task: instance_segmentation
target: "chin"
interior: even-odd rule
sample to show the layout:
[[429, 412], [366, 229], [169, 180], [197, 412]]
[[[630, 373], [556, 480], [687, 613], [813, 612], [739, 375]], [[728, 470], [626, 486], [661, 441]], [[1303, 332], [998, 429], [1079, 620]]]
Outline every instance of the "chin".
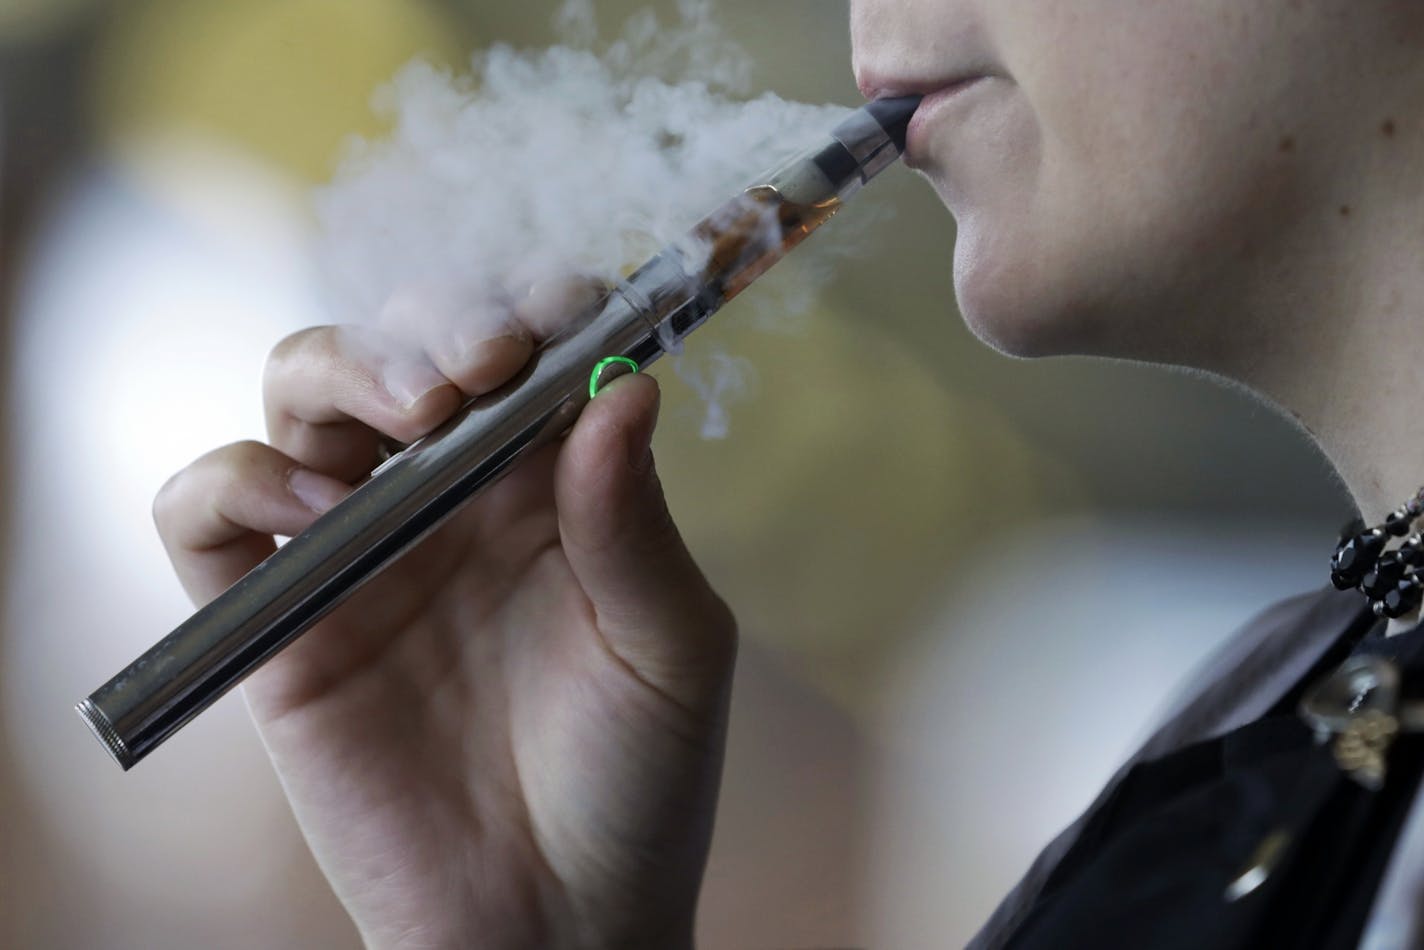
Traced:
[[1081, 353], [1086, 345], [1084, 319], [1068, 304], [1069, 295], [1045, 274], [1021, 262], [1033, 255], [1019, 255], [1019, 262], [1013, 255], [974, 240], [971, 229], [961, 227], [955, 248], [954, 289], [960, 312], [968, 328], [984, 343], [1009, 357], [1030, 358]]
[[1045, 335], [1032, 321], [1021, 319], [1019, 315], [984, 310], [965, 303], [961, 297], [959, 305], [960, 312], [968, 328], [982, 342], [1004, 355], [1024, 359], [1034, 359], [1047, 356], [1060, 355], [1064, 352], [1048, 344], [1045, 339]]

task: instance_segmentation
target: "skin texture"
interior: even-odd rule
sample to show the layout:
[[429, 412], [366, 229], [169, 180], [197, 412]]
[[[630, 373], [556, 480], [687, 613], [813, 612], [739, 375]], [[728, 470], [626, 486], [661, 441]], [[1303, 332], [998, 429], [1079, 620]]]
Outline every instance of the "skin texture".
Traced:
[[[1424, 481], [1424, 413], [1418, 412], [1417, 373], [1424, 347], [1424, 4], [1410, 0], [855, 0], [851, 10], [857, 77], [868, 96], [932, 90], [967, 74], [988, 77], [920, 123], [913, 158], [960, 224], [953, 258], [959, 306], [983, 339], [1012, 355], [1091, 354], [1183, 365], [1238, 380], [1295, 415], [1321, 441], [1368, 517], [1380, 517]], [[248, 701], [315, 855], [372, 947], [687, 945], [715, 802], [735, 637], [733, 621], [678, 540], [649, 465], [657, 386], [643, 376], [622, 378], [596, 399], [565, 443], [530, 461], [250, 680]], [[222, 448], [175, 477], [156, 502], [157, 524], [194, 601], [207, 601], [272, 550], [271, 535], [298, 532], [374, 463], [380, 435], [408, 441], [516, 371], [552, 311], [509, 314], [514, 336], [457, 344], [437, 338], [392, 364], [390, 342], [324, 328], [285, 341], [269, 365], [266, 395], [272, 442]]]
[[1415, 389], [1424, 341], [1424, 6], [1412, 0], [1251, 0], [1145, 0], [853, 0], [852, 23], [857, 78], [866, 94], [932, 90], [958, 75], [988, 75], [925, 123], [912, 158], [958, 221], [953, 271], [959, 304], [971, 328], [988, 343], [1015, 355], [1088, 354], [1175, 364], [1229, 377], [1285, 408], [1317, 436], [1367, 516], [1383, 515], [1424, 483], [1424, 424], [1410, 399], [1380, 400]]
[[[656, 381], [642, 375], [618, 378], [594, 399], [566, 441], [531, 458], [248, 680], [246, 698], [309, 844], [369, 947], [672, 947], [688, 945], [716, 799], [735, 640], [733, 618], [689, 557], [666, 510], [648, 449], [659, 401]], [[273, 550], [272, 534], [294, 535], [349, 491], [347, 482], [374, 466], [380, 436], [411, 441], [452, 413], [464, 397], [495, 387], [521, 367], [534, 346], [530, 329], [551, 323], [532, 297], [498, 337], [459, 348], [433, 338], [417, 353], [352, 329], [315, 328], [279, 344], [266, 369], [265, 394], [272, 444], [242, 443], [214, 451], [171, 479], [155, 502], [155, 519], [179, 575], [196, 604], [209, 600]]]

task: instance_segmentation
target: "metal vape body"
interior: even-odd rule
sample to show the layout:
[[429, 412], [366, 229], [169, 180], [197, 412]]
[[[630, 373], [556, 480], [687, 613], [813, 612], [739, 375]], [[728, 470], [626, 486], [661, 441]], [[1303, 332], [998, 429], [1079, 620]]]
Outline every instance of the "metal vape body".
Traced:
[[605, 358], [623, 356], [639, 368], [678, 348], [685, 337], [837, 211], [843, 201], [899, 157], [918, 97], [873, 103], [852, 113], [822, 144], [778, 168], [698, 224], [686, 239], [665, 248], [543, 346], [508, 385], [468, 403], [448, 422], [380, 465], [365, 483], [83, 701], [76, 710], [122, 768], [129, 768], [414, 545], [529, 453], [567, 432], [600, 384], [631, 367]]

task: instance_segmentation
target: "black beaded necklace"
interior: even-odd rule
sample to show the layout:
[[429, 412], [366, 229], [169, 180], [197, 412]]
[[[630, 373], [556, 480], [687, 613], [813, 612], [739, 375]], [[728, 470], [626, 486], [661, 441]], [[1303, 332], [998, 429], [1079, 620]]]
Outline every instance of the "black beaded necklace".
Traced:
[[[1375, 616], [1397, 618], [1413, 612], [1424, 598], [1424, 532], [1409, 533], [1411, 526], [1424, 512], [1424, 487], [1413, 498], [1388, 516], [1384, 524], [1367, 529], [1362, 519], [1356, 519], [1346, 526], [1331, 562], [1331, 582], [1339, 590], [1359, 589], [1367, 597]], [[1393, 538], [1405, 538], [1396, 549], [1385, 550]]]

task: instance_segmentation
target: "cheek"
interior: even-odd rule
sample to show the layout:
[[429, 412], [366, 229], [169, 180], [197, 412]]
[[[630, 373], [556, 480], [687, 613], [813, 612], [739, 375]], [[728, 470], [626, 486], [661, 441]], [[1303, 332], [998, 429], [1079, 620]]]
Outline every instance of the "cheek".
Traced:
[[1279, 206], [1280, 159], [1267, 105], [1275, 93], [1259, 60], [1246, 48], [1249, 32], [1215, 16], [1203, 22], [1202, 5], [1145, 3], [1120, 19], [1120, 32], [1095, 34], [1092, 43], [1076, 43], [1068, 26], [1032, 33], [1055, 41], [1025, 52], [1030, 66], [1018, 74], [1022, 132], [1029, 160], [993, 162], [994, 182], [959, 201], [960, 236], [955, 255], [956, 288], [967, 322], [984, 340], [1005, 351], [1026, 356], [1073, 352], [1153, 358], [1179, 358], [1187, 343], [1167, 337], [1195, 331], [1193, 323], [1160, 318], [1169, 310], [1190, 306], [1189, 296], [1236, 256], [1233, 247]]

